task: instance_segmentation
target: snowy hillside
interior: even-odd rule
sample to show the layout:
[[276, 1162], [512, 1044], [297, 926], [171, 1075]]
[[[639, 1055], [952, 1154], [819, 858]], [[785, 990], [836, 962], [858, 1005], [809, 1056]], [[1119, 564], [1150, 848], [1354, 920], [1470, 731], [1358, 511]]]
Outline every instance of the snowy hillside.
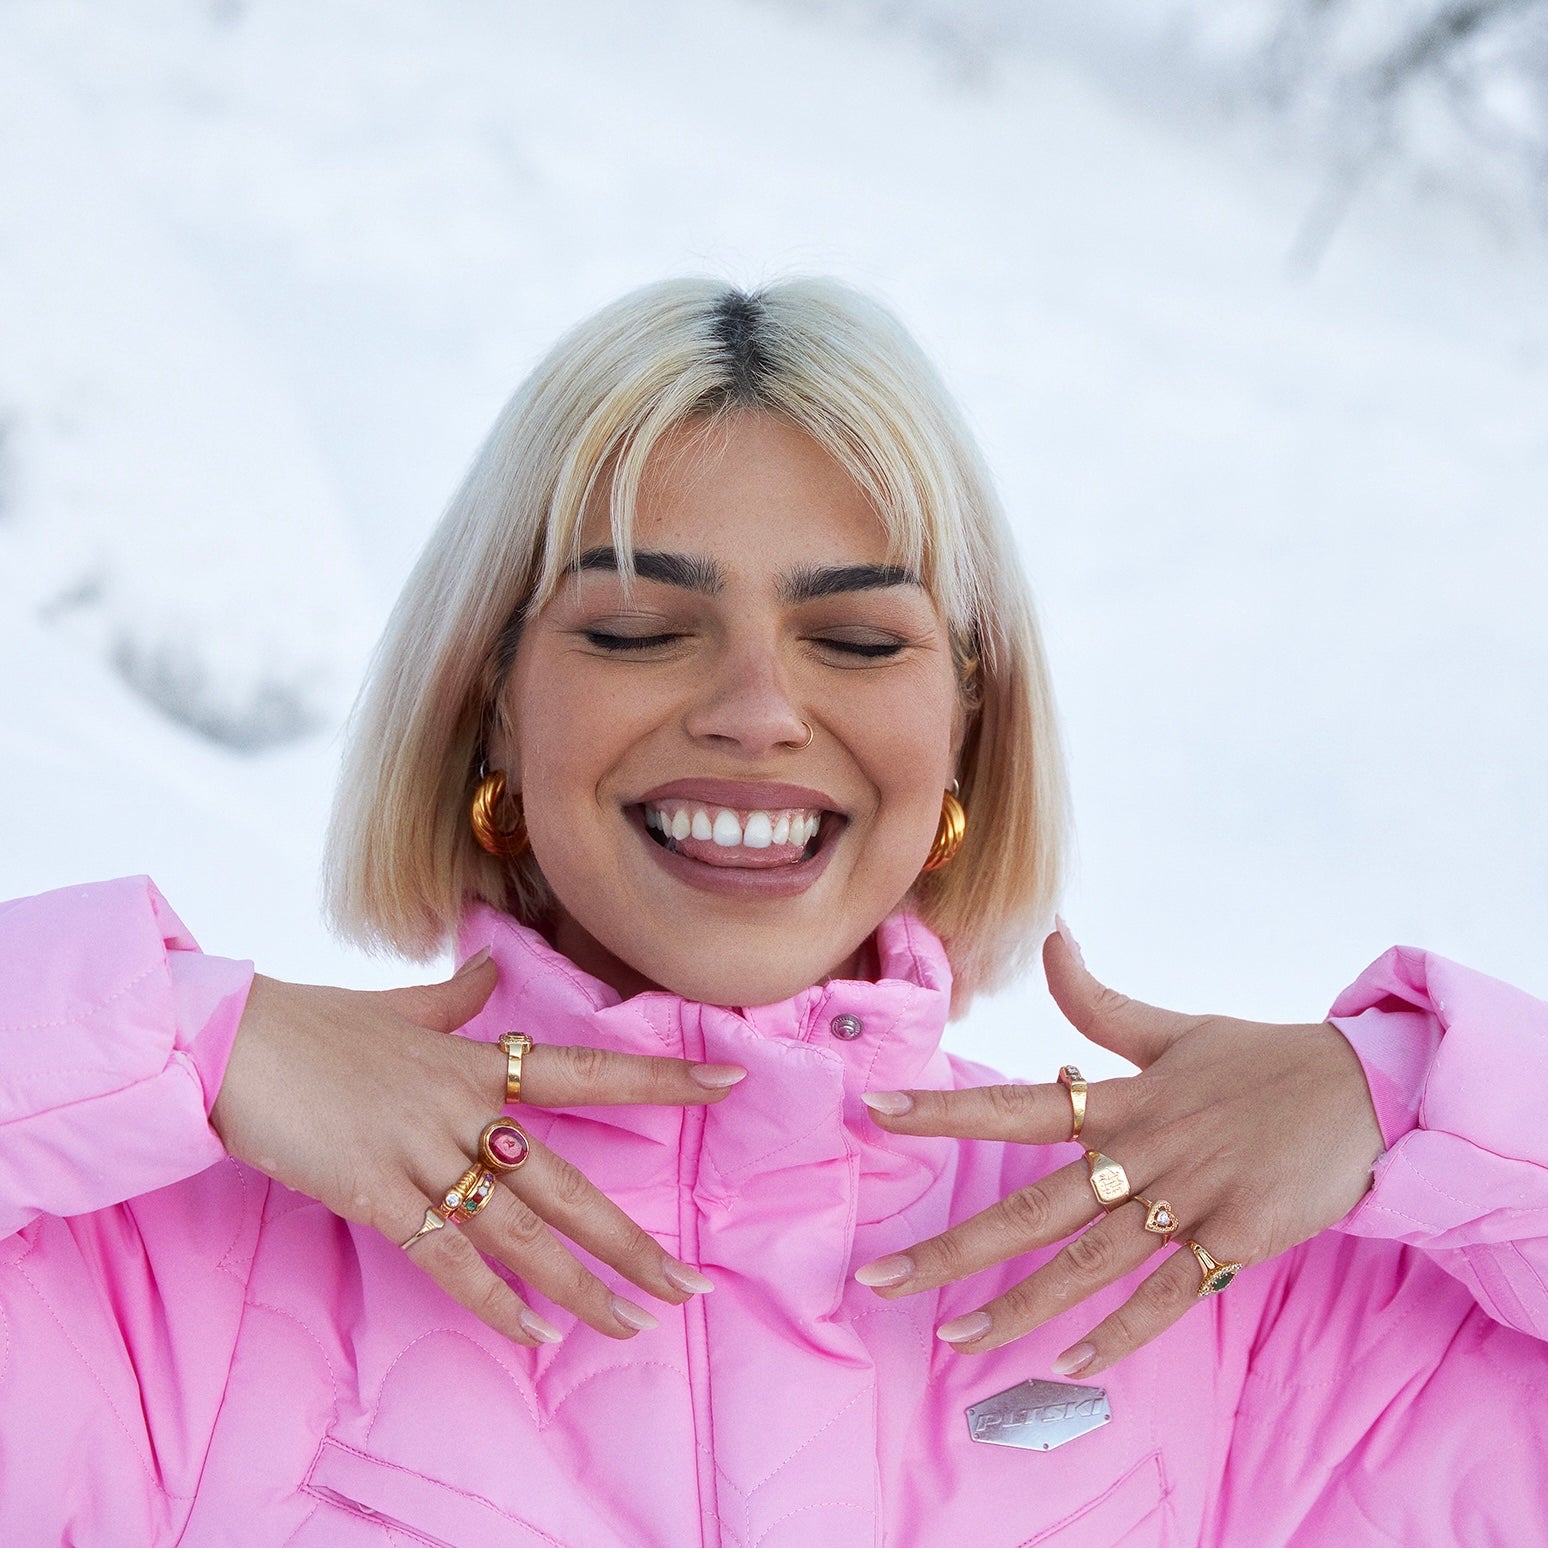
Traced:
[[[1526, 226], [1486, 225], [1461, 201], [1378, 190], [1355, 202], [1312, 273], [1289, 261], [1326, 167], [1273, 154], [1253, 127], [1094, 63], [1087, 40], [1013, 40], [972, 70], [918, 27], [887, 30], [869, 8], [702, 0], [426, 7], [403, 0], [137, 0], [112, 6], [63, 0], [0, 12], [0, 794], [0, 895], [135, 869], [153, 873], [204, 944], [280, 975], [373, 984], [407, 975], [340, 950], [317, 923], [315, 869], [344, 709], [395, 590], [498, 404], [556, 332], [603, 301], [650, 277], [705, 270], [746, 282], [798, 269], [837, 272], [900, 309], [954, 382], [998, 472], [1046, 618], [1073, 762], [1081, 854], [1068, 914], [1094, 968], [1130, 992], [1189, 1007], [1314, 1017], [1369, 958], [1396, 938], [1428, 945], [1548, 994], [1548, 725], [1541, 707], [1548, 675], [1548, 246]], [[1073, 1048], [1037, 985], [983, 1004], [954, 1036], [973, 1055], [1038, 1076]]]

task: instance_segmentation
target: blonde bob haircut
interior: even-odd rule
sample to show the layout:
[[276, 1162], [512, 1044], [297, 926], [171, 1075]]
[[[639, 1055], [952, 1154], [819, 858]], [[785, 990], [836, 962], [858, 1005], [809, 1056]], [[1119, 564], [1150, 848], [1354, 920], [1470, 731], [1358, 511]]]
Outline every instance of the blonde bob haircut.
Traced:
[[754, 411], [776, 415], [826, 448], [866, 494], [889, 533], [890, 560], [918, 573], [948, 624], [969, 726], [957, 774], [969, 825], [957, 858], [920, 878], [906, 900], [943, 939], [955, 972], [953, 1013], [1021, 968], [1056, 902], [1066, 836], [1063, 762], [1047, 673], [1026, 583], [987, 472], [960, 414], [916, 342], [883, 306], [829, 278], [791, 278], [748, 293], [711, 279], [687, 278], [651, 284], [602, 309], [563, 338], [518, 389], [499, 417], [416, 566], [392, 615], [353, 716], [328, 843], [325, 895], [334, 926], [355, 941], [423, 961], [442, 948], [468, 903], [479, 898], [538, 928], [551, 916], [555, 901], [530, 850], [514, 861], [485, 854], [469, 827], [469, 805], [495, 730], [512, 733], [498, 703], [523, 622], [545, 604], [578, 554], [587, 503], [606, 479], [619, 568], [630, 575], [633, 506], [645, 464], [664, 435], [680, 425]]

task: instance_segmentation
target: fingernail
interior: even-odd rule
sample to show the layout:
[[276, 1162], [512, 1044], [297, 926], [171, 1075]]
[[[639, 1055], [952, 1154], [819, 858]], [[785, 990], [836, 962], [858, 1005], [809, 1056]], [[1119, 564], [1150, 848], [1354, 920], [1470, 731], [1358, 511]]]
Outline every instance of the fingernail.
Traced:
[[868, 1091], [861, 1094], [862, 1101], [874, 1111], [887, 1115], [897, 1116], [909, 1112], [914, 1106], [913, 1098], [902, 1092], [888, 1092]]
[[700, 1294], [713, 1291], [715, 1287], [712, 1281], [690, 1265], [668, 1257], [662, 1264], [662, 1276], [677, 1288], [689, 1293]]
[[552, 1344], [561, 1341], [563, 1336], [559, 1329], [554, 1326], [529, 1308], [524, 1308], [519, 1319], [522, 1327], [528, 1334], [544, 1343]]
[[456, 970], [453, 977], [461, 976], [477, 968], [487, 961], [491, 955], [489, 946], [485, 946], [462, 963]]
[[747, 1070], [739, 1066], [723, 1064], [697, 1064], [689, 1069], [690, 1078], [703, 1087], [711, 1089], [724, 1089], [736, 1084], [746, 1077]]
[[615, 1294], [610, 1302], [614, 1316], [625, 1325], [640, 1331], [655, 1329], [658, 1325], [658, 1319], [643, 1308]]
[[972, 1341], [987, 1332], [992, 1324], [988, 1313], [980, 1310], [952, 1320], [940, 1326], [936, 1331], [936, 1336], [947, 1343], [956, 1344]]
[[1052, 1369], [1058, 1375], [1074, 1375], [1085, 1369], [1096, 1357], [1097, 1352], [1094, 1346], [1088, 1342], [1083, 1342], [1059, 1355], [1053, 1363]]
[[1067, 947], [1080, 965], [1085, 966], [1083, 954], [1079, 945], [1062, 916], [1055, 915], [1056, 929]]
[[916, 1269], [913, 1260], [905, 1254], [894, 1254], [877, 1260], [856, 1270], [853, 1278], [861, 1284], [874, 1287], [884, 1287], [899, 1284], [911, 1277]]

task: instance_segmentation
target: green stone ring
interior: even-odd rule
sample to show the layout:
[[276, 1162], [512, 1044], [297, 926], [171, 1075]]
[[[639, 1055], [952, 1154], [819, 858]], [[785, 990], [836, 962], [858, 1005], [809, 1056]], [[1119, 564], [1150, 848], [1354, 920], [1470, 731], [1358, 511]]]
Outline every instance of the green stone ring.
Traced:
[[1202, 1276], [1197, 1294], [1200, 1298], [1217, 1293], [1228, 1286], [1243, 1266], [1240, 1262], [1220, 1262], [1214, 1259], [1210, 1253], [1196, 1241], [1189, 1240], [1187, 1245], [1192, 1251], [1201, 1266]]

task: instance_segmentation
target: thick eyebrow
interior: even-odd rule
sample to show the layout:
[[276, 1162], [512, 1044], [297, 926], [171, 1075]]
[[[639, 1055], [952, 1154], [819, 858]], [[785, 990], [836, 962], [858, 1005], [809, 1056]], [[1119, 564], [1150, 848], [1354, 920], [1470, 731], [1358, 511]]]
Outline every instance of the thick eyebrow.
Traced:
[[[921, 586], [920, 578], [907, 568], [893, 565], [856, 564], [830, 567], [801, 567], [782, 578], [779, 584], [780, 600], [789, 607], [845, 593], [903, 586]], [[642, 578], [713, 596], [725, 588], [724, 572], [714, 561], [696, 556], [639, 549], [633, 556], [634, 571]], [[607, 545], [586, 550], [570, 568], [571, 574], [583, 571], [618, 571], [620, 566], [616, 550]]]
[[780, 587], [781, 600], [787, 605], [797, 605], [844, 593], [901, 586], [921, 586], [920, 578], [907, 568], [891, 565], [856, 564], [832, 567], [804, 567], [793, 572], [782, 581]]
[[[645, 579], [714, 596], [724, 588], [724, 574], [713, 561], [693, 556], [661, 552], [636, 550], [633, 555], [633, 567], [636, 574]], [[610, 545], [586, 550], [569, 569], [572, 574], [582, 571], [619, 571], [621, 567], [615, 550]]]

